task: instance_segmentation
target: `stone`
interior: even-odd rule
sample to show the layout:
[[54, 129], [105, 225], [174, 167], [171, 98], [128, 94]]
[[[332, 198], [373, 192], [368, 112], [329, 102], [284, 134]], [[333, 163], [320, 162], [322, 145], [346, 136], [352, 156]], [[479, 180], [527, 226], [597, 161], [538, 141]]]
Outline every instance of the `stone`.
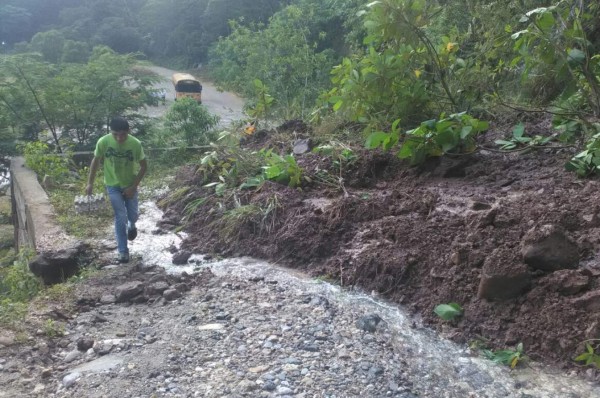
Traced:
[[359, 318], [356, 322], [356, 327], [361, 330], [373, 333], [375, 332], [378, 324], [382, 320], [379, 315], [375, 314], [370, 314]]
[[144, 284], [139, 281], [131, 281], [133, 282], [128, 282], [119, 286], [115, 290], [115, 294], [116, 302], [123, 302], [127, 301], [131, 299], [142, 292], [143, 292], [144, 288]]
[[169, 301], [171, 301], [181, 297], [182, 296], [181, 292], [176, 289], [168, 289], [163, 292], [163, 298]]
[[77, 340], [77, 349], [80, 351], [85, 352], [94, 346], [94, 339], [90, 338], [85, 338], [83, 337]]
[[173, 255], [172, 260], [173, 264], [178, 265], [182, 265], [187, 264], [188, 261], [192, 254], [191, 252], [184, 250]]
[[65, 356], [64, 361], [68, 363], [72, 362], [82, 356], [82, 353], [79, 351], [75, 350], [70, 352]]
[[111, 294], [105, 294], [101, 296], [100, 301], [101, 304], [111, 304], [116, 302], [116, 298], [115, 295]]
[[545, 271], [555, 271], [561, 269], [565, 269], [576, 268], [579, 264], [579, 249], [576, 243], [568, 236], [563, 228], [557, 225], [548, 224], [540, 227], [535, 227], [529, 230], [525, 235], [523, 239], [521, 252], [525, 263], [533, 268]]
[[78, 372], [74, 372], [65, 376], [62, 380], [64, 387], [68, 388], [72, 386], [77, 380], [77, 379], [81, 377], [81, 374]]
[[477, 297], [489, 300], [506, 300], [518, 297], [529, 288], [531, 281], [531, 276], [527, 267], [525, 264], [514, 263], [512, 254], [509, 249], [496, 249], [486, 259], [482, 268]]
[[12, 346], [14, 343], [14, 338], [7, 336], [0, 336], [0, 345], [5, 346]]
[[297, 139], [293, 144], [293, 153], [296, 154], [303, 154], [309, 152], [311, 149], [311, 140], [309, 139]]
[[159, 281], [152, 283], [146, 287], [144, 291], [145, 295], [150, 296], [162, 295], [164, 291], [168, 289], [169, 288], [169, 284], [165, 281]]

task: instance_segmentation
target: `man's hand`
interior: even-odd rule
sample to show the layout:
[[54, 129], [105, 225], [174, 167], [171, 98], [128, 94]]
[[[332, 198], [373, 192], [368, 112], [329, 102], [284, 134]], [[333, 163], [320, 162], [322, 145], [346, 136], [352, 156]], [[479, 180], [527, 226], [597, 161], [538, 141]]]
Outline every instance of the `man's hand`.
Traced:
[[88, 196], [92, 195], [93, 191], [93, 186], [92, 184], [88, 184], [85, 191]]
[[123, 191], [123, 194], [125, 198], [129, 199], [133, 198], [136, 192], [137, 188], [136, 186], [131, 186], [127, 188], [126, 187]]

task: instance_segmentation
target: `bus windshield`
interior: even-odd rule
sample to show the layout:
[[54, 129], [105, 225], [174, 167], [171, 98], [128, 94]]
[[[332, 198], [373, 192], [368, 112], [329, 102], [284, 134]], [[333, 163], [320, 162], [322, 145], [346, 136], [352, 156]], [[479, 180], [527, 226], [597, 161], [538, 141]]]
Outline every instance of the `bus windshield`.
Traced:
[[196, 78], [190, 74], [184, 73], [174, 73], [172, 79], [176, 94], [175, 100], [186, 97], [191, 97], [201, 103], [201, 98], [202, 86]]

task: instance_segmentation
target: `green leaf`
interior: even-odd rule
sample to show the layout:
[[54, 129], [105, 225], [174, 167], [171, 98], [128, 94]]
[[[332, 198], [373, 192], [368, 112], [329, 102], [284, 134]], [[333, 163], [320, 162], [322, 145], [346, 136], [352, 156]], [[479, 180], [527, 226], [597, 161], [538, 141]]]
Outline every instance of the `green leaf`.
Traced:
[[368, 20], [364, 22], [364, 27], [368, 30], [372, 30], [376, 29], [379, 25], [377, 22], [370, 20]]
[[527, 17], [531, 17], [532, 15], [545, 14], [554, 10], [556, 7], [552, 6], [554, 7], [541, 7], [531, 10], [525, 14]]
[[567, 59], [569, 64], [572, 65], [581, 65], [585, 62], [586, 56], [584, 52], [578, 49], [571, 49], [568, 51], [568, 55]]
[[248, 178], [245, 182], [240, 185], [240, 189], [252, 188], [260, 186], [264, 181], [264, 178], [261, 176], [256, 177]]
[[520, 123], [516, 126], [515, 126], [512, 133], [514, 138], [519, 138], [523, 136], [525, 129], [525, 127], [523, 123]]
[[455, 122], [451, 120], [442, 120], [438, 122], [437, 122], [435, 126], [436, 131], [439, 133], [444, 132], [455, 124]]
[[343, 100], [340, 100], [338, 101], [334, 104], [333, 109], [334, 111], [338, 111], [341, 107], [343, 104]]
[[552, 28], [555, 23], [555, 19], [551, 12], [547, 12], [540, 15], [537, 20], [537, 24], [542, 31], [547, 31], [551, 28]]
[[283, 172], [283, 171], [280, 167], [276, 165], [271, 165], [273, 166], [265, 166], [264, 168], [265, 176], [269, 179], [275, 179], [280, 176]]
[[441, 318], [446, 321], [454, 319], [462, 314], [462, 309], [459, 304], [455, 303], [450, 303], [448, 304], [441, 304], [435, 307], [434, 312]]
[[581, 354], [575, 358], [573, 359], [576, 361], [586, 361], [586, 365], [588, 364], [587, 361], [590, 356], [590, 353], [586, 353], [588, 352]]
[[529, 30], [525, 29], [517, 32], [511, 35], [511, 37], [514, 41], [515, 40], [521, 37], [520, 36], [530, 33]]
[[458, 141], [454, 135], [451, 130], [446, 130], [439, 132], [435, 140], [437, 144], [441, 147], [443, 152], [447, 152], [453, 149], [457, 146]]
[[413, 149], [410, 144], [411, 143], [405, 142], [401, 147], [397, 154], [397, 157], [401, 159], [407, 159], [411, 157], [413, 152]]
[[437, 129], [436, 128], [437, 119], [432, 119], [422, 122], [420, 126], [425, 127], [431, 130]]
[[461, 130], [460, 134], [460, 138], [464, 140], [464, 139], [470, 135], [473, 130], [473, 126], [464, 126]]
[[380, 132], [375, 132], [369, 135], [366, 141], [365, 146], [365, 147], [369, 149], [373, 149], [384, 146], [387, 141], [388, 143], [390, 139], [390, 135], [384, 132], [378, 131]]

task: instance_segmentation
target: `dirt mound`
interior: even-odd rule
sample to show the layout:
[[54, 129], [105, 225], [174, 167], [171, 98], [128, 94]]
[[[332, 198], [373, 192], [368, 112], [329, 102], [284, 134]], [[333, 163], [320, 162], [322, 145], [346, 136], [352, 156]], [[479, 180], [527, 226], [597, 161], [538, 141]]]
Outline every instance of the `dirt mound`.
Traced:
[[[410, 168], [388, 153], [355, 149], [356, 158], [340, 167], [334, 158], [312, 153], [298, 156], [298, 163], [310, 181], [300, 190], [272, 183], [235, 199], [247, 210], [254, 205], [252, 214], [241, 214], [216, 199], [207, 200], [187, 225], [188, 235], [183, 250], [262, 257], [305, 270], [315, 276], [326, 277], [344, 286], [358, 286], [369, 291], [373, 290], [421, 315], [425, 323], [460, 342], [482, 344], [490, 348], [513, 348], [522, 341], [528, 355], [534, 359], [573, 367], [572, 358], [582, 352], [584, 340], [600, 338], [600, 261], [596, 255], [600, 242], [597, 195], [600, 188], [598, 181], [583, 181], [564, 171], [564, 164], [573, 154], [573, 150], [556, 148], [529, 152], [501, 153], [485, 149], [465, 157], [434, 159], [419, 168]], [[458, 302], [464, 309], [464, 317], [451, 322], [444, 322], [432, 312], [439, 303]], [[167, 206], [167, 214], [181, 215], [187, 201], [183, 200]], [[324, 168], [337, 178], [322, 181], [315, 176]], [[191, 185], [192, 180], [179, 179], [180, 186]], [[206, 194], [195, 188], [192, 198]], [[490, 137], [499, 137], [501, 132], [489, 132]], [[534, 262], [527, 253], [537, 253]]]

